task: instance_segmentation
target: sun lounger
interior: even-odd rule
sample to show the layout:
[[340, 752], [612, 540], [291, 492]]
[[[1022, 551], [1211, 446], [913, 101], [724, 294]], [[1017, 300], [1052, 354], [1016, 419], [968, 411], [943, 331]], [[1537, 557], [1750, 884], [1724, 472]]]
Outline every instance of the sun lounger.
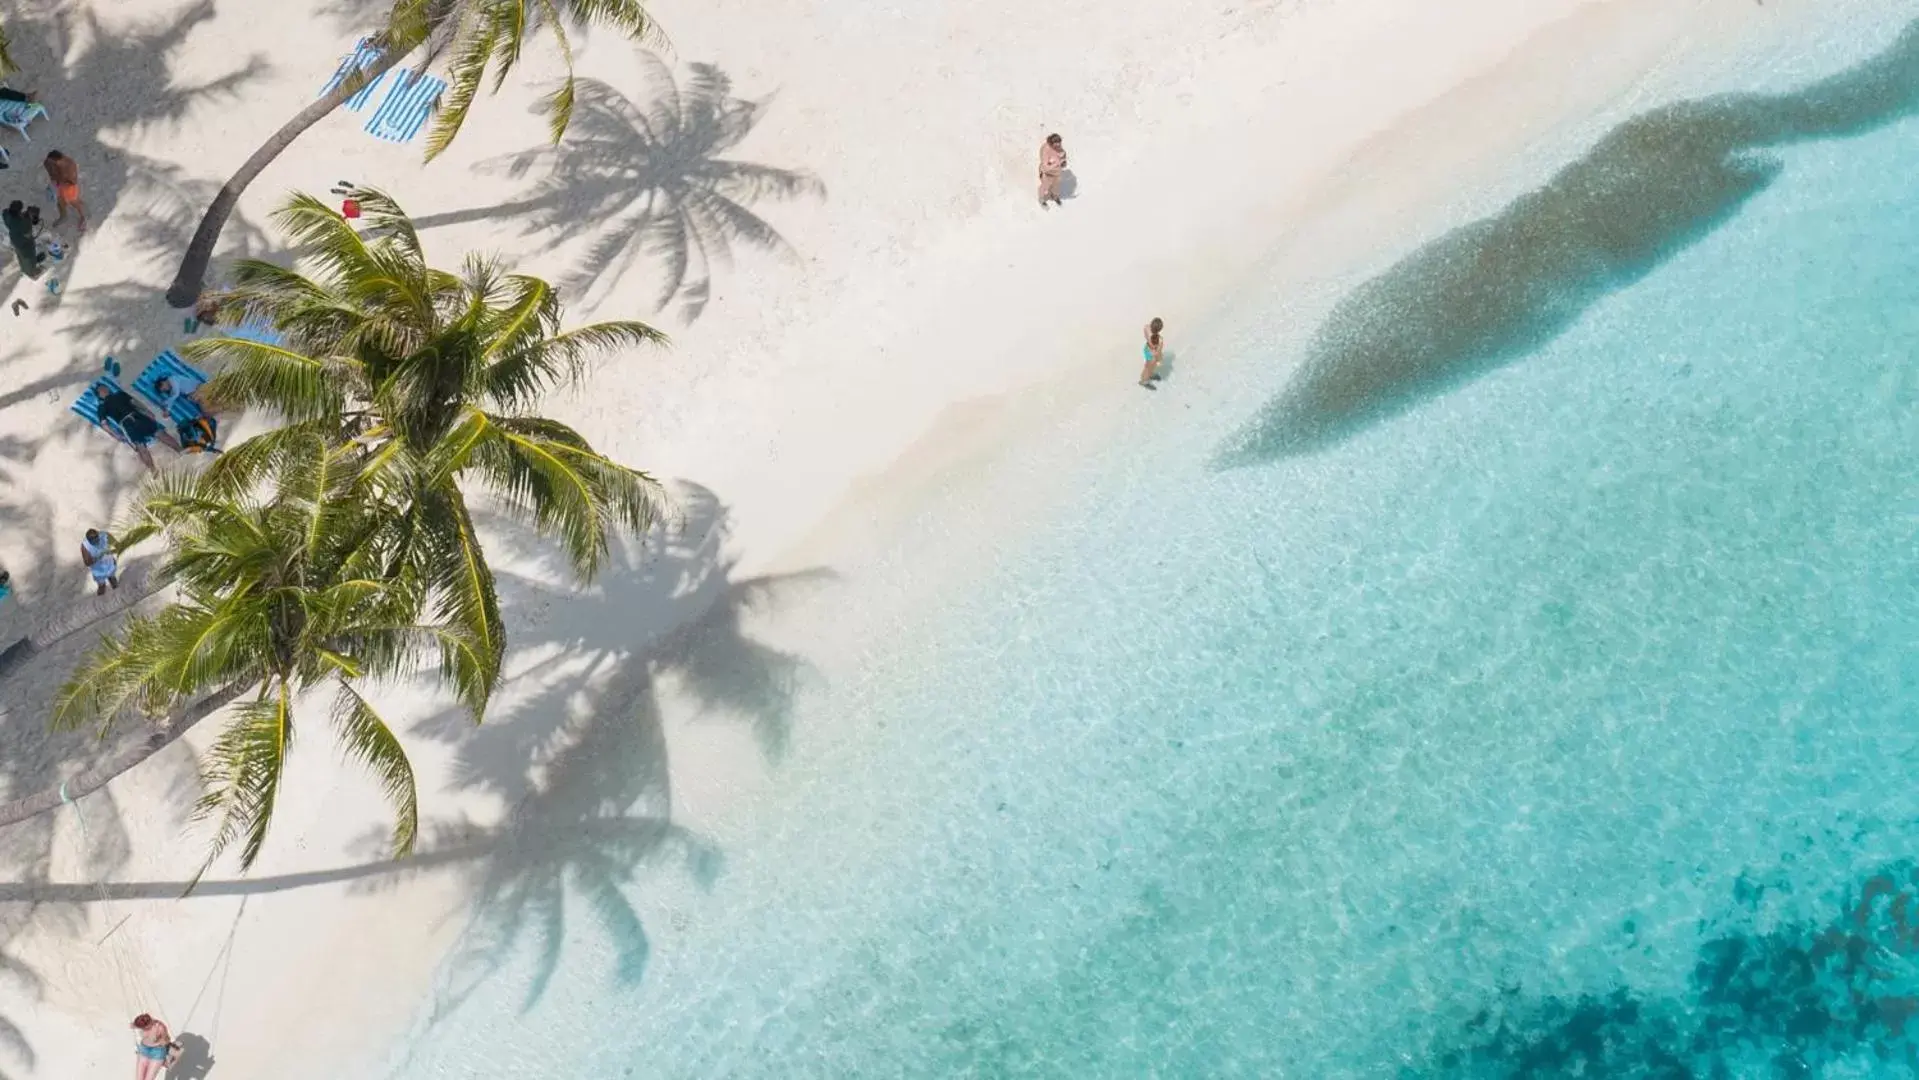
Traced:
[[133, 445], [119, 423], [111, 419], [103, 419], [99, 413], [100, 400], [94, 392], [94, 386], [105, 385], [110, 391], [118, 391], [122, 387], [110, 376], [102, 375], [91, 382], [71, 407], [71, 411], [79, 415], [90, 424], [105, 431], [119, 441]]
[[[319, 96], [324, 97], [338, 87], [351, 73], [369, 68], [378, 62], [384, 51], [368, 43], [368, 39], [362, 38], [356, 45], [355, 51], [344, 59], [332, 77], [323, 88]], [[348, 108], [357, 112], [365, 106], [384, 77], [384, 73], [369, 81], [345, 103]]]
[[425, 122], [447, 85], [445, 81], [433, 76], [396, 70], [395, 79], [382, 104], [365, 127], [368, 132], [384, 140], [396, 142], [410, 142]]
[[38, 102], [0, 101], [0, 126], [10, 127], [22, 135], [23, 139], [31, 141], [27, 129], [29, 124], [35, 119], [50, 115], [44, 105]]
[[[176, 425], [202, 417], [204, 411], [186, 396], [207, 383], [208, 377], [187, 363], [171, 348], [160, 354], [138, 375], [133, 384], [136, 392], [166, 412]], [[170, 399], [162, 399], [156, 388], [157, 382], [164, 377], [173, 384], [175, 392]]]

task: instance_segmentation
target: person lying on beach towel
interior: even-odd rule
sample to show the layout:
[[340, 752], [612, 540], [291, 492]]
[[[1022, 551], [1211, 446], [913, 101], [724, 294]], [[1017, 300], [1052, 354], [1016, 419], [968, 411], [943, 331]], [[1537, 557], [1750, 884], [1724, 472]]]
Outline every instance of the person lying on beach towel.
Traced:
[[96, 397], [100, 399], [99, 414], [102, 420], [112, 420], [120, 426], [142, 463], [151, 471], [157, 472], [157, 467], [148, 448], [155, 439], [177, 452], [181, 449], [179, 442], [123, 390], [110, 391], [105, 385], [97, 384], [93, 388]]
[[197, 395], [199, 386], [191, 380], [187, 380], [185, 385], [176, 384], [172, 378], [162, 375], [154, 383], [154, 393], [164, 408], [171, 412], [175, 398], [189, 401], [203, 413], [209, 413], [210, 409], [206, 405]]

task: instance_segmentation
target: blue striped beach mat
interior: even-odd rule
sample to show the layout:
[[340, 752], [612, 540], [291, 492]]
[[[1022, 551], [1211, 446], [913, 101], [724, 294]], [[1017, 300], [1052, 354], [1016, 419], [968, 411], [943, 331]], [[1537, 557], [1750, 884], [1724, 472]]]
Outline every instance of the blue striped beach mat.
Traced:
[[[139, 374], [134, 383], [134, 390], [147, 400], [166, 412], [169, 418], [177, 424], [203, 416], [201, 408], [186, 396], [209, 382], [208, 376], [190, 365], [172, 348], [161, 353]], [[157, 391], [157, 384], [163, 377], [173, 384], [175, 392], [165, 398]]]
[[364, 129], [382, 140], [397, 142], [409, 142], [418, 132], [436, 105], [447, 84], [437, 77], [400, 70], [395, 72], [395, 79], [383, 102]]
[[[342, 60], [337, 70], [318, 95], [323, 97], [332, 91], [353, 72], [364, 70], [377, 63], [383, 54], [382, 50], [370, 44], [368, 39], [362, 38], [356, 45], [354, 52]], [[364, 107], [384, 77], [383, 75], [370, 81], [351, 97], [346, 103], [348, 108], [356, 111]]]
[[111, 393], [123, 389], [111, 375], [102, 375], [90, 381], [87, 387], [70, 407], [70, 411], [80, 416], [92, 425], [101, 428], [120, 441], [130, 442], [118, 423], [111, 420], [103, 420], [99, 412], [101, 402], [94, 392], [95, 385], [104, 385]]

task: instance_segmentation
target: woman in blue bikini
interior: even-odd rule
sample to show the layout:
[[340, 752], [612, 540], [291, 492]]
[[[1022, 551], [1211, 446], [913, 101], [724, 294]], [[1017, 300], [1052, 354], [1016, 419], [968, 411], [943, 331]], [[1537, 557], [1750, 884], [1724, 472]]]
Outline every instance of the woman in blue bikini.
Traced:
[[1164, 343], [1162, 333], [1164, 326], [1163, 320], [1155, 316], [1144, 329], [1145, 342], [1143, 348], [1144, 363], [1139, 382], [1143, 388], [1156, 389], [1155, 383], [1159, 377], [1159, 368], [1163, 359]]
[[174, 1064], [178, 1058], [181, 1048], [171, 1040], [170, 1032], [165, 1024], [149, 1014], [142, 1013], [132, 1021], [131, 1027], [139, 1032], [136, 1048], [136, 1065], [135, 1080], [156, 1080], [162, 1070]]

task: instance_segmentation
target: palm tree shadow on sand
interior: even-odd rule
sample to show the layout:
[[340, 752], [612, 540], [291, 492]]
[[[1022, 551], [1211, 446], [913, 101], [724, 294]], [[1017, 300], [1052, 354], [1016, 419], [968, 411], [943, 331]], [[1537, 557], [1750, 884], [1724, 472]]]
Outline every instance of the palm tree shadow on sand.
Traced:
[[[672, 822], [672, 792], [659, 684], [668, 679], [704, 712], [746, 721], [770, 759], [777, 759], [787, 741], [794, 695], [808, 669], [805, 660], [753, 640], [744, 617], [796, 589], [833, 578], [825, 569], [736, 581], [724, 552], [725, 510], [711, 492], [688, 484], [675, 494], [682, 520], [651, 537], [644, 551], [622, 550], [589, 595], [571, 591], [557, 561], [532, 576], [501, 575], [500, 594], [521, 655], [535, 655], [534, 669], [577, 664], [579, 672], [552, 679], [477, 730], [450, 713], [427, 724], [429, 734], [458, 740], [457, 785], [489, 793], [513, 808], [504, 829], [478, 833], [459, 824], [441, 828], [433, 847], [456, 850], [482, 841], [490, 852], [477, 871], [466, 928], [443, 970], [430, 1020], [450, 1014], [515, 956], [530, 949], [534, 958], [524, 1006], [535, 1004], [558, 969], [570, 906], [584, 905], [612, 941], [618, 981], [638, 982], [650, 955], [650, 941], [624, 890], [650, 868], [675, 861], [704, 888], [718, 876], [722, 859], [716, 847]], [[523, 554], [551, 560], [550, 547], [529, 545]]]
[[683, 82], [658, 57], [643, 53], [639, 59], [639, 101], [598, 80], [580, 79], [571, 125], [560, 144], [509, 155], [482, 166], [515, 177], [543, 174], [523, 198], [501, 205], [417, 217], [418, 228], [510, 215], [521, 220], [522, 233], [558, 244], [593, 237], [588, 250], [560, 280], [562, 287], [597, 302], [646, 261], [659, 262], [653, 300], [660, 311], [676, 303], [683, 321], [697, 320], [711, 296], [714, 271], [729, 265], [738, 246], [790, 256], [790, 246], [752, 207], [765, 201], [824, 196], [824, 186], [808, 173], [744, 162], [727, 156], [762, 119], [768, 103], [733, 97], [730, 79], [714, 64], [691, 64]]
[[1253, 465], [1320, 451], [1543, 347], [1601, 298], [1637, 282], [1666, 260], [1723, 224], [1778, 176], [1785, 165], [1768, 151], [1803, 141], [1860, 135], [1911, 115], [1919, 108], [1919, 22], [1912, 23], [1885, 52], [1844, 72], [1787, 94], [1736, 93], [1662, 107], [1627, 120], [1548, 182], [1494, 216], [1455, 230], [1421, 248], [1341, 301], [1322, 324], [1294, 378], [1216, 456], [1218, 467]]
[[[723, 859], [712, 843], [675, 823], [659, 684], [667, 680], [705, 716], [747, 723], [770, 761], [778, 759], [789, 736], [794, 697], [810, 670], [805, 660], [753, 639], [746, 619], [798, 591], [835, 580], [827, 569], [738, 579], [724, 550], [727, 512], [711, 491], [685, 484], [676, 493], [679, 521], [656, 531], [644, 545], [620, 546], [594, 591], [568, 588], [569, 573], [547, 546], [522, 534], [500, 535], [497, 551], [518, 550], [534, 574], [500, 574], [500, 595], [512, 631], [520, 682], [538, 684], [521, 696], [505, 687], [488, 722], [477, 729], [456, 709], [418, 724], [415, 733], [456, 744], [455, 785], [492, 796], [509, 809], [499, 824], [449, 819], [425, 823], [417, 853], [405, 859], [375, 858], [346, 867], [198, 882], [191, 897], [243, 896], [342, 883], [365, 893], [389, 889], [417, 875], [450, 871], [464, 876], [468, 898], [459, 909], [467, 924], [441, 973], [429, 1022], [446, 1017], [528, 948], [535, 956], [523, 1003], [537, 1003], [559, 966], [570, 909], [583, 903], [613, 941], [615, 979], [634, 983], [643, 975], [652, 947], [626, 890], [658, 868], [677, 865], [704, 887], [717, 878]], [[179, 901], [189, 882], [108, 880], [126, 853], [107, 852], [82, 882], [50, 882], [44, 860], [0, 886], [0, 912], [64, 912], [84, 928], [84, 907], [106, 901]], [[379, 829], [357, 845], [369, 853], [384, 850], [387, 834]], [[120, 837], [118, 811], [102, 816]], [[0, 1050], [8, 1044], [5, 1020], [0, 1018]]]

